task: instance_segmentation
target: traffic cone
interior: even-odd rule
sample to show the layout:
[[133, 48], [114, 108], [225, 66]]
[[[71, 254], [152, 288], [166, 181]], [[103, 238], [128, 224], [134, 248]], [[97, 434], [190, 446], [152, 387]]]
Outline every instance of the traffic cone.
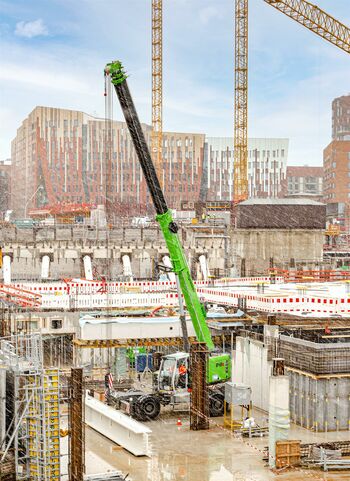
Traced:
[[182, 424], [181, 419], [178, 419], [177, 421], [177, 425], [178, 427], [182, 426]]

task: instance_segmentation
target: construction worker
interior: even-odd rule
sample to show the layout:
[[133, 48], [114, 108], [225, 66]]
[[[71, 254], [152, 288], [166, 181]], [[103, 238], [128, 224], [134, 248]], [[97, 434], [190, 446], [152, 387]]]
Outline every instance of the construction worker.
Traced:
[[186, 387], [186, 379], [187, 369], [185, 364], [183, 363], [181, 363], [178, 368], [178, 372], [179, 376], [178, 379], [178, 383], [179, 387]]

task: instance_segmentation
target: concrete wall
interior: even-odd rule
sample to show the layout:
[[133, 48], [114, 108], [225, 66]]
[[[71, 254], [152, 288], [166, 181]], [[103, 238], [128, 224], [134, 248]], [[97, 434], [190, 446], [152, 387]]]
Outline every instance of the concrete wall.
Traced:
[[[133, 277], [148, 279], [155, 275], [155, 265], [168, 253], [161, 231], [155, 227], [143, 228], [115, 228], [106, 230], [76, 226], [64, 226], [62, 227], [41, 227], [30, 229], [18, 229], [14, 227], [3, 228], [0, 232], [0, 242], [3, 246], [3, 254], [11, 256], [12, 280], [39, 280], [41, 276], [41, 265], [43, 256], [47, 254], [50, 258], [49, 279], [84, 277], [83, 257], [87, 255], [91, 256], [93, 269], [102, 275], [112, 279], [123, 279], [122, 256], [126, 254], [130, 256]], [[288, 268], [293, 261], [297, 267], [315, 268], [322, 262], [324, 235], [323, 230], [233, 229], [230, 234], [225, 227], [215, 229], [201, 224], [200, 228], [184, 225], [179, 231], [193, 277], [200, 280], [202, 276], [199, 265], [199, 256], [206, 255], [209, 271], [222, 276], [243, 275], [257, 275], [266, 274], [272, 258], [274, 266]], [[241, 271], [245, 264], [245, 272]]]
[[350, 420], [350, 405], [349, 401], [350, 389], [350, 374], [346, 377], [338, 377], [320, 378], [304, 373], [287, 369], [287, 373], [290, 378], [290, 402], [291, 420], [303, 427], [317, 431], [328, 431], [349, 430]]
[[236, 347], [235, 358], [233, 366], [233, 381], [243, 383], [252, 387], [252, 401], [254, 406], [263, 410], [268, 411], [269, 405], [269, 380], [272, 370], [272, 362], [268, 360], [268, 348], [264, 343], [248, 338], [236, 337]]
[[[99, 273], [113, 279], [119, 279], [123, 276], [122, 256], [126, 254], [130, 256], [133, 277], [149, 279], [155, 274], [155, 264], [162, 261], [163, 256], [168, 253], [162, 234], [158, 228], [115, 228], [108, 230], [99, 230], [76, 226], [44, 227], [29, 229], [18, 229], [14, 227], [3, 228], [0, 232], [0, 242], [3, 246], [3, 255], [9, 254], [11, 258], [12, 280], [39, 280], [41, 275], [41, 265], [43, 256], [47, 254], [50, 258], [49, 279], [56, 279], [78, 277], [85, 277], [83, 263], [83, 257], [87, 255], [91, 256], [93, 269]], [[222, 275], [228, 274], [228, 262], [230, 250], [230, 240], [223, 227], [217, 235], [211, 228], [209, 233], [202, 233], [202, 230], [189, 227], [180, 228], [180, 234], [192, 273], [196, 277], [201, 278], [198, 266], [200, 256], [205, 255], [207, 259], [209, 270], [220, 269]]]
[[322, 262], [323, 256], [324, 230], [288, 229], [236, 229], [231, 231], [232, 260], [238, 275], [241, 275], [241, 269], [243, 258], [245, 263], [246, 275], [248, 276], [266, 273], [272, 258], [274, 267], [289, 268], [294, 261], [297, 266], [304, 266], [310, 268], [314, 268]]
[[[318, 377], [311, 374], [292, 369], [287, 367], [286, 372], [290, 381], [290, 391], [289, 404], [291, 421], [305, 428], [320, 432], [329, 431], [348, 430], [350, 423], [350, 405], [349, 401], [350, 391], [350, 374], [341, 376]], [[268, 361], [268, 347], [262, 342], [247, 338], [237, 337], [235, 357], [233, 368], [233, 380], [251, 385], [253, 406], [268, 411], [269, 377], [272, 371], [272, 361]]]

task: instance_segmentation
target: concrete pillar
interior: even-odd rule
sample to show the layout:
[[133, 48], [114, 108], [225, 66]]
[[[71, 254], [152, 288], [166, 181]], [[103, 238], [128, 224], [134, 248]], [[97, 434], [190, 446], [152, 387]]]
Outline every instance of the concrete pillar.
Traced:
[[4, 284], [11, 284], [11, 257], [8, 255], [4, 255], [3, 258], [3, 278]]
[[43, 279], [47, 279], [49, 276], [50, 261], [50, 257], [48, 255], [44, 255], [42, 258], [41, 271], [41, 278]]
[[280, 360], [273, 360], [276, 361], [276, 369], [273, 370], [274, 374], [269, 378], [269, 466], [272, 470], [276, 465], [276, 441], [288, 439], [290, 423], [289, 398], [289, 377], [285, 375], [280, 375], [281, 369]]
[[6, 429], [6, 370], [0, 366], [0, 441], [4, 440]]
[[199, 262], [201, 269], [203, 280], [208, 280], [209, 274], [209, 270], [206, 257], [204, 256], [206, 255], [200, 255], [199, 258]]
[[[164, 265], [167, 267], [170, 267], [168, 268], [173, 269], [172, 263], [169, 257], [169, 256], [165, 255], [167, 256], [163, 256], [162, 260]], [[176, 282], [176, 276], [174, 272], [168, 272], [167, 275], [170, 281], [172, 282]]]
[[126, 254], [122, 256], [123, 270], [123, 275], [130, 278], [131, 282], [133, 280], [133, 276], [130, 258], [128, 254], [127, 256]]
[[86, 280], [93, 280], [92, 265], [91, 258], [89, 255], [85, 255], [83, 258], [84, 267], [85, 277]]

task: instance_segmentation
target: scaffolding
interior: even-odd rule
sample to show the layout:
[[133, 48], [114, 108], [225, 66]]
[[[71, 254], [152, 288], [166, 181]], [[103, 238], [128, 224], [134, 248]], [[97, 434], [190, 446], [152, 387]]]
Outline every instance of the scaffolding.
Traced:
[[2, 340], [0, 344], [0, 360], [12, 374], [13, 380], [14, 403], [13, 410], [14, 414], [3, 441], [4, 451], [0, 464], [10, 449], [15, 449], [16, 480], [47, 481], [60, 480], [60, 436], [59, 429], [60, 425], [59, 402], [60, 397], [58, 369], [43, 369], [43, 358], [42, 339], [39, 333], [31, 335], [16, 335]]

